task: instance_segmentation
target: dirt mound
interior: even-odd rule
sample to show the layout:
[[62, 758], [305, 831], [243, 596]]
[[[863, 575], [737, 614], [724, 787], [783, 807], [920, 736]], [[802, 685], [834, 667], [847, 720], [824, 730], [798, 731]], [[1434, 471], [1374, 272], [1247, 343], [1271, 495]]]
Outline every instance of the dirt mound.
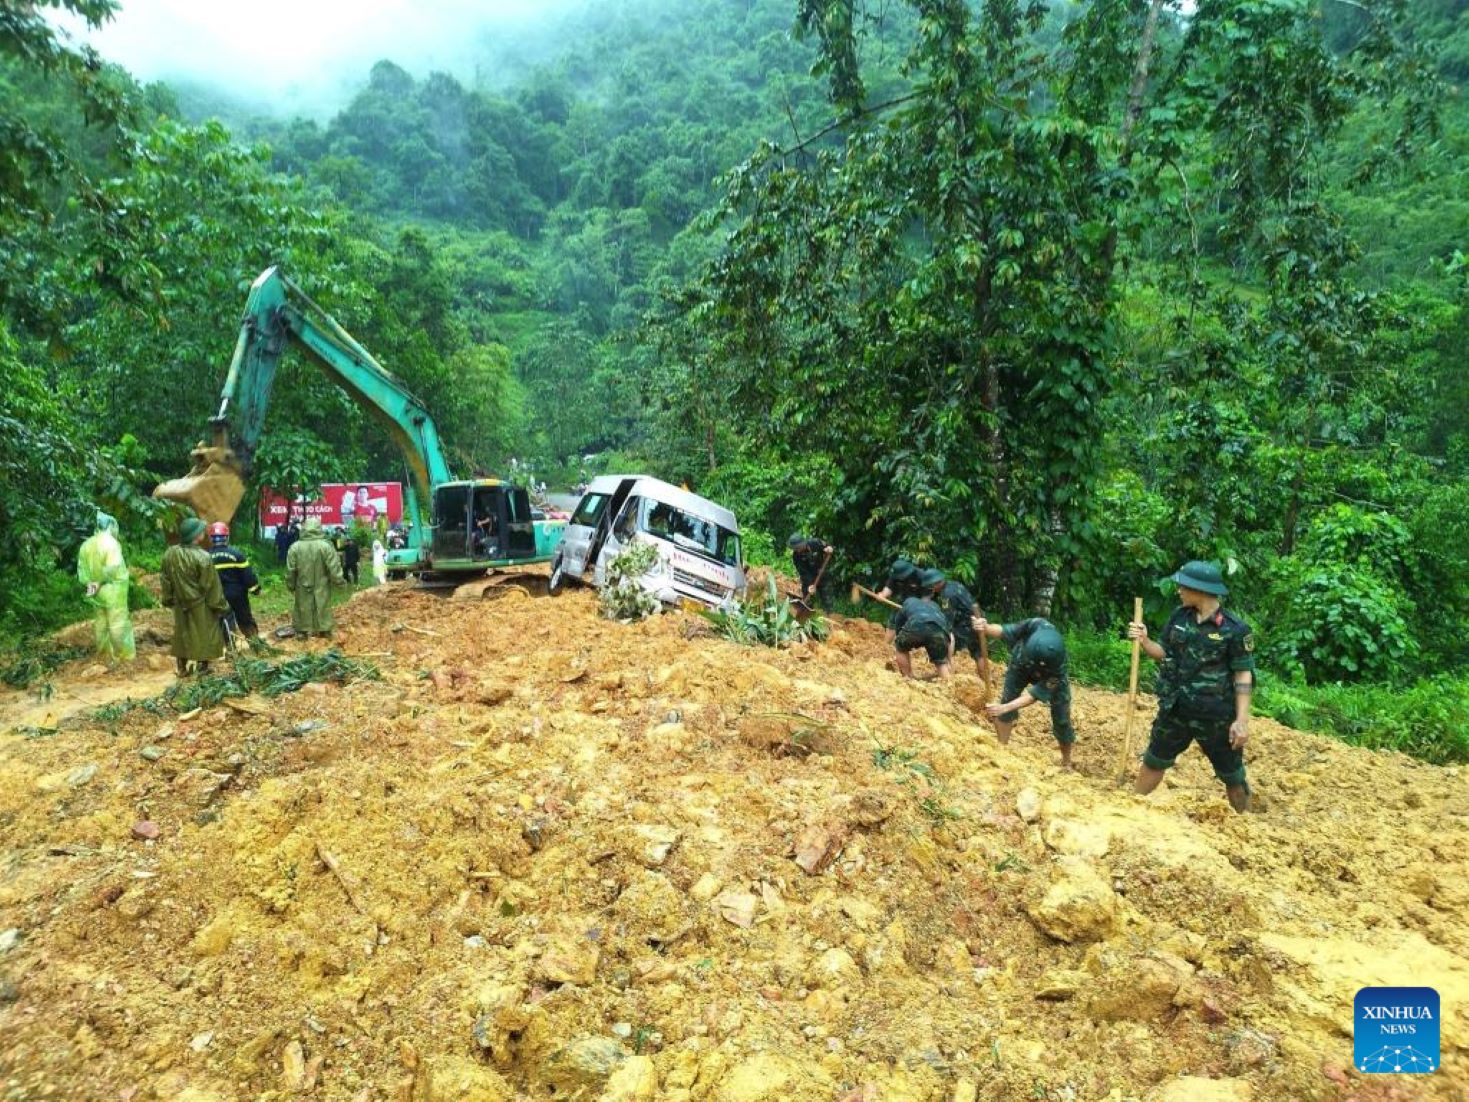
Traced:
[[[1105, 692], [1077, 691], [1078, 774], [1058, 771], [1043, 716], [1027, 716], [1007, 749], [974, 716], [978, 682], [905, 683], [889, 668], [879, 626], [841, 623], [828, 644], [776, 652], [724, 644], [683, 614], [626, 627], [597, 619], [589, 593], [457, 603], [398, 586], [364, 592], [340, 611], [338, 644], [377, 662], [385, 679], [228, 702], [189, 718], [137, 709], [108, 723], [76, 714], [48, 737], [0, 734], [0, 816], [7, 848], [0, 883], [0, 1068], [11, 1097], [30, 1099], [619, 1099], [762, 1100], [1463, 1098], [1469, 1082], [1469, 806], [1460, 774], [1256, 722], [1252, 757], [1263, 813], [1233, 816], [1201, 757], [1189, 754], [1151, 801], [1132, 798], [1114, 784], [1125, 701]], [[1432, 985], [1443, 995], [1444, 1066], [1435, 1076], [1370, 1078], [1351, 1069], [1352, 995], [1370, 984]], [[15, 724], [14, 701], [0, 705], [0, 732]]]

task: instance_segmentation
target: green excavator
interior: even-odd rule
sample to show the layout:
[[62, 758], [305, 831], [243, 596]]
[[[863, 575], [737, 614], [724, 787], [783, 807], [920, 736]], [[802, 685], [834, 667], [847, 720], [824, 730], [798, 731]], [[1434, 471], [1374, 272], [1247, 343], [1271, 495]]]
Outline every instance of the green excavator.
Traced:
[[253, 282], [216, 415], [211, 419], [212, 441], [199, 443], [191, 452], [193, 467], [186, 476], [161, 483], [153, 496], [184, 503], [205, 521], [230, 521], [242, 499], [262, 435], [273, 381], [289, 344], [299, 345], [328, 377], [381, 423], [403, 452], [409, 475], [405, 496], [406, 546], [387, 551], [390, 576], [416, 574], [428, 585], [455, 585], [502, 568], [549, 562], [560, 541], [566, 522], [535, 519], [527, 489], [498, 479], [455, 480], [451, 474], [433, 417], [406, 387], [276, 267], [269, 268]]

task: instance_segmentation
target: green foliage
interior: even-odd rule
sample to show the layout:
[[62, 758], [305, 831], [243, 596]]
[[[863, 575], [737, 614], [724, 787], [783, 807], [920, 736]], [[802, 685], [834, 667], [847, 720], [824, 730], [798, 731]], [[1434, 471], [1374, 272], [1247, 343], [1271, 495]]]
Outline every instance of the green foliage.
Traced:
[[1409, 629], [1410, 604], [1373, 571], [1345, 564], [1308, 565], [1284, 560], [1276, 580], [1276, 617], [1270, 622], [1265, 653], [1273, 667], [1317, 681], [1338, 678], [1387, 678], [1416, 658], [1420, 647]]
[[790, 599], [780, 594], [772, 574], [767, 577], [766, 591], [761, 598], [740, 600], [730, 606], [699, 612], [714, 626], [715, 634], [739, 644], [778, 647], [800, 642], [825, 641], [831, 629], [823, 616], [814, 613], [803, 623], [795, 615]]
[[28, 312], [50, 316], [54, 304], [28, 284], [28, 273], [35, 260], [33, 249], [49, 247], [47, 228], [54, 221], [61, 197], [73, 197], [92, 206], [106, 205], [94, 189], [91, 173], [111, 167], [126, 155], [122, 125], [130, 115], [129, 80], [112, 67], [105, 66], [91, 47], [75, 49], [48, 16], [49, 7], [78, 17], [91, 29], [111, 19], [119, 7], [115, 0], [56, 0], [38, 5], [7, 0], [0, 8], [0, 312], [24, 302]]
[[1419, 645], [1410, 626], [1416, 610], [1403, 588], [1416, 572], [1411, 561], [1411, 535], [1406, 525], [1393, 516], [1340, 503], [1316, 514], [1296, 553], [1277, 561], [1271, 587], [1266, 655], [1284, 673], [1313, 681], [1366, 678], [1383, 680], [1419, 655]]
[[372, 663], [344, 656], [339, 650], [333, 648], [325, 651], [299, 655], [276, 662], [261, 658], [240, 656], [232, 660], [229, 672], [220, 672], [172, 686], [160, 696], [137, 701], [129, 700], [105, 706], [93, 714], [103, 722], [116, 722], [134, 710], [141, 709], [160, 714], [167, 709], [183, 712], [220, 703], [224, 699], [258, 693], [269, 698], [297, 691], [310, 682], [345, 684], [353, 681], [378, 680], [381, 674]]
[[660, 561], [658, 549], [649, 543], [637, 542], [623, 549], [607, 568], [605, 581], [598, 594], [599, 609], [603, 617], [621, 622], [630, 622], [643, 619], [661, 610], [659, 600], [639, 583], [641, 578]]
[[44, 679], [61, 666], [91, 653], [91, 648], [86, 646], [65, 646], [54, 645], [45, 647], [30, 647], [5, 654], [0, 660], [0, 684], [16, 689], [26, 689], [37, 681]]
[[823, 532], [832, 530], [835, 523], [837, 468], [821, 455], [796, 455], [785, 457], [774, 451], [748, 458], [732, 447], [730, 457], [699, 480], [699, 492], [710, 499], [732, 504], [741, 520], [741, 545], [747, 562], [755, 565], [788, 567], [790, 560], [786, 540], [794, 532]]
[[1256, 695], [1256, 709], [1294, 728], [1324, 732], [1367, 748], [1396, 750], [1434, 763], [1469, 763], [1469, 677], [1441, 675], [1411, 681], [1404, 679], [1381, 685], [1324, 684], [1312, 686], [1267, 682]]

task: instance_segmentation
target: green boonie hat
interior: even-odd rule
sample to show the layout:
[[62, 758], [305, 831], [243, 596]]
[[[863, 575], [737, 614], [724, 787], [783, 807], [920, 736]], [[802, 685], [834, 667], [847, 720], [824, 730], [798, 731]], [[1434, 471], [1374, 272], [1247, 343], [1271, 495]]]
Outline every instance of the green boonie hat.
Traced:
[[1056, 630], [1043, 628], [1035, 633], [1027, 643], [1025, 647], [1026, 656], [1034, 661], [1053, 667], [1058, 666], [1065, 656], [1064, 642]]
[[890, 572], [892, 578], [899, 581], [904, 581], [916, 577], [917, 573], [917, 567], [907, 559], [899, 558], [893, 562]]
[[789, 548], [794, 549], [804, 542], [804, 537], [798, 533], [790, 536], [787, 542]]
[[925, 568], [919, 574], [919, 584], [924, 588], [931, 588], [944, 583], [946, 579], [942, 571], [935, 568]]
[[196, 517], [188, 517], [181, 522], [179, 530], [180, 542], [185, 545], [190, 545], [196, 542], [206, 529], [205, 522]]
[[1217, 596], [1227, 595], [1228, 589], [1223, 580], [1222, 573], [1215, 563], [1203, 561], [1189, 561], [1168, 579], [1180, 586]]

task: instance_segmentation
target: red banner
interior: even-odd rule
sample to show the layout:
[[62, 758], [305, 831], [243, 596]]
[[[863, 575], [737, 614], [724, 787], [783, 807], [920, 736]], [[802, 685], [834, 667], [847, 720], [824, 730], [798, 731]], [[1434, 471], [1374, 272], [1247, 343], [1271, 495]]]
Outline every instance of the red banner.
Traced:
[[281, 495], [267, 488], [261, 491], [259, 514], [261, 528], [270, 529], [287, 522], [290, 516], [300, 520], [312, 516], [320, 517], [323, 526], [351, 528], [355, 524], [374, 525], [379, 517], [386, 516], [388, 523], [397, 524], [403, 520], [403, 487], [400, 482], [377, 483], [322, 484], [322, 497], [312, 501], [300, 500], [290, 503]]

